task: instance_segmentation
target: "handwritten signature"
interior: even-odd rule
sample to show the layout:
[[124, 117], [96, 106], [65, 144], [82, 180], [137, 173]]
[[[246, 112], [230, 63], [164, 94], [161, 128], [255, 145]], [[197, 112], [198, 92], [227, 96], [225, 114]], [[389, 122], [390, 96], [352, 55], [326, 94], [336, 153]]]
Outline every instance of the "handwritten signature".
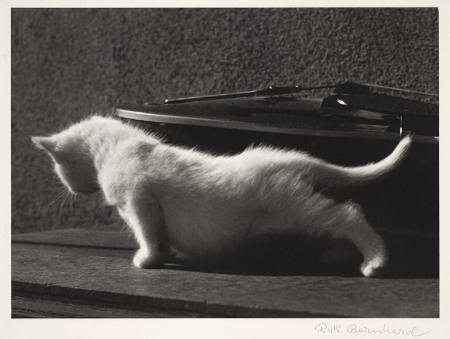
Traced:
[[431, 331], [419, 331], [418, 327], [404, 328], [398, 328], [390, 327], [384, 323], [382, 327], [375, 327], [363, 326], [354, 324], [344, 325], [338, 323], [328, 324], [330, 323], [321, 322], [314, 327], [315, 331], [319, 333], [326, 334], [339, 334], [343, 333], [352, 334], [358, 334], [381, 335], [387, 335], [419, 337], [427, 334]]

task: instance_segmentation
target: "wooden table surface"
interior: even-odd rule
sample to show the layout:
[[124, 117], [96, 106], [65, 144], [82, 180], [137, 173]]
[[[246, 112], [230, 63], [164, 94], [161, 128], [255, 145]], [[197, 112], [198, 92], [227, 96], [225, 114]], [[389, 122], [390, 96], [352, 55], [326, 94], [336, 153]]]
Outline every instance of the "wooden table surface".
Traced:
[[294, 274], [251, 274], [202, 271], [175, 265], [167, 265], [160, 269], [137, 269], [130, 264], [135, 244], [130, 232], [124, 232], [78, 229], [63, 230], [13, 235], [12, 254], [12, 317], [111, 317], [120, 318], [133, 317], [137, 318], [148, 317], [384, 317], [439, 317], [439, 282], [438, 278], [382, 279], [369, 279], [361, 277], [317, 276]]

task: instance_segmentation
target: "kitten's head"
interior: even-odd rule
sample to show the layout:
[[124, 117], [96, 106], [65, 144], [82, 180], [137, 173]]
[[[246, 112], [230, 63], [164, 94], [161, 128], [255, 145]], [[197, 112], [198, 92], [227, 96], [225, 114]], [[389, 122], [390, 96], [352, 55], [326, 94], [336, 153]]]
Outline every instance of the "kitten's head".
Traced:
[[89, 194], [98, 191], [100, 187], [97, 181], [97, 172], [89, 145], [86, 141], [87, 134], [92, 130], [92, 118], [91, 121], [85, 121], [75, 125], [57, 134], [47, 137], [32, 137], [31, 140], [38, 148], [44, 150], [54, 162], [54, 168], [56, 173], [63, 184], [67, 187], [70, 192], [74, 193]]

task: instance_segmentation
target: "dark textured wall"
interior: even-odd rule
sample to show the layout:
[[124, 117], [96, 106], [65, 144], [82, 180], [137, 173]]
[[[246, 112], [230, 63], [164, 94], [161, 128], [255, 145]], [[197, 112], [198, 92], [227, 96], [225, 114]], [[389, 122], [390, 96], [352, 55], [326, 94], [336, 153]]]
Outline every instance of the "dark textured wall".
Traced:
[[108, 113], [119, 102], [159, 102], [166, 97], [212, 93], [253, 88], [275, 84], [280, 85], [303, 84], [313, 85], [349, 80], [369, 82], [432, 92], [438, 92], [438, 13], [435, 9], [113, 9], [12, 9], [12, 217], [13, 232], [65, 227], [90, 226], [113, 223], [117, 220], [113, 210], [101, 206], [101, 199], [95, 197], [73, 201], [58, 199], [58, 192], [62, 191], [51, 169], [49, 159], [32, 147], [29, 136], [53, 133], [72, 122], [95, 112]]

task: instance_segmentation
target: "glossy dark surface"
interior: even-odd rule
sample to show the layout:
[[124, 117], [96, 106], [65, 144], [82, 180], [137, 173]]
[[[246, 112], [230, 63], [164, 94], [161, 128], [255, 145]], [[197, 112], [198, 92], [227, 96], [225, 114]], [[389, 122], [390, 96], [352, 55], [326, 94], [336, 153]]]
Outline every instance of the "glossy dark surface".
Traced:
[[[347, 317], [437, 317], [439, 313], [439, 281], [435, 278], [399, 278], [369, 279], [354, 275], [304, 274], [287, 270], [284, 274], [265, 271], [258, 274], [239, 271], [216, 271], [196, 269], [173, 264], [166, 265], [159, 269], [136, 269], [131, 264], [133, 242], [128, 233], [84, 230], [67, 230], [14, 236], [12, 250], [12, 311], [14, 316], [55, 317], [164, 317], [168, 316], [185, 317]], [[115, 245], [121, 249], [114, 250]]]

